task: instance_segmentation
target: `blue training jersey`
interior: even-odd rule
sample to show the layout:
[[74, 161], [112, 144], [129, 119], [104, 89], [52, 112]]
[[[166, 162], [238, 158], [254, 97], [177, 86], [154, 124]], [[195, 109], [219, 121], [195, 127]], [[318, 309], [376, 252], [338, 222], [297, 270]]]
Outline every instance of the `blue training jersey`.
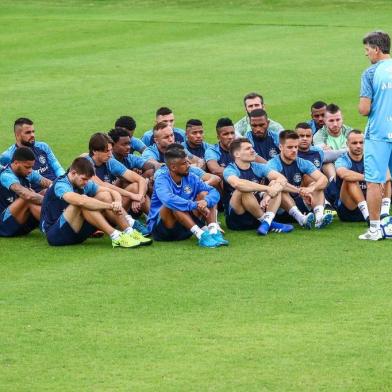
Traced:
[[269, 131], [268, 130], [264, 138], [255, 137], [252, 131], [248, 131], [245, 135], [246, 138], [248, 138], [257, 154], [263, 158], [268, 161], [278, 154], [280, 153], [279, 147], [279, 134]]
[[303, 176], [306, 174], [311, 174], [318, 169], [316, 167], [312, 162], [298, 157], [295, 161], [290, 164], [283, 162], [279, 154], [267, 163], [269, 168], [278, 172], [285, 176], [288, 182], [293, 186], [300, 187], [302, 182]]
[[229, 151], [226, 150], [221, 147], [220, 143], [216, 143], [218, 144], [211, 145], [208, 147], [205, 153], [205, 161], [207, 162], [211, 160], [216, 160], [220, 167], [227, 167], [229, 164], [233, 162], [233, 159]]
[[138, 169], [142, 169], [144, 165], [146, 162], [146, 160], [140, 156], [135, 155], [131, 153], [124, 158], [125, 159], [120, 159], [114, 156], [115, 159], [122, 164], [129, 170]]
[[[64, 170], [51, 149], [46, 143], [42, 142], [36, 141], [32, 147], [30, 147], [34, 154], [35, 160], [33, 170], [37, 170], [42, 176], [53, 181], [57, 177], [64, 174], [66, 172]], [[11, 163], [13, 155], [15, 151], [18, 147], [14, 144], [1, 154], [0, 159], [0, 164], [4, 166]], [[40, 186], [33, 185], [33, 189], [37, 191], [41, 190]]]
[[99, 166], [98, 167], [92, 157], [86, 156], [85, 158], [89, 160], [93, 164], [95, 171], [96, 176], [105, 182], [109, 183], [113, 183], [117, 178], [122, 176], [126, 172], [127, 168], [121, 163], [114, 158], [110, 158], [107, 162]]
[[185, 142], [181, 143], [191, 154], [200, 158], [203, 159], [205, 158], [205, 153], [208, 147], [209, 148], [210, 146], [211, 145], [203, 141], [201, 145], [195, 148], [190, 146], [188, 143], [187, 139]]
[[360, 97], [365, 97], [371, 99], [371, 109], [368, 117], [368, 121], [365, 130], [365, 138], [373, 140], [385, 141], [392, 142], [392, 59], [386, 59], [378, 62], [372, 65], [363, 72], [361, 79]]
[[254, 162], [250, 163], [250, 167], [247, 169], [241, 169], [233, 162], [228, 165], [224, 170], [223, 174], [224, 182], [224, 192], [223, 203], [225, 207], [228, 207], [228, 204], [234, 190], [234, 189], [226, 180], [231, 176], [235, 176], [239, 178], [261, 184], [266, 182], [265, 181], [271, 171], [267, 164], [258, 163]]
[[319, 170], [323, 164], [324, 160], [324, 152], [322, 148], [318, 146], [310, 146], [309, 150], [304, 152], [305, 151], [302, 151], [298, 150], [298, 157], [312, 162]]
[[[362, 174], [364, 174], [364, 163], [363, 156], [360, 161], [356, 161], [351, 158], [348, 152], [346, 152], [340, 157], [336, 160], [335, 165], [336, 169], [341, 168], [345, 168], [356, 172]], [[367, 185], [366, 181], [361, 181], [360, 180], [359, 185], [364, 195], [366, 196], [367, 186]], [[336, 180], [337, 185], [340, 191], [343, 182], [341, 178], [337, 175]]]
[[19, 184], [29, 189], [32, 189], [34, 185], [39, 188], [41, 182], [43, 178], [38, 171], [32, 171], [28, 176], [24, 177], [17, 176], [9, 165], [0, 170], [0, 213], [3, 211], [19, 197], [19, 196], [9, 188], [14, 184]]
[[[141, 140], [147, 147], [151, 146], [155, 144], [153, 134], [153, 130], [149, 130], [144, 133], [144, 134], [141, 139]], [[175, 142], [180, 144], [185, 141], [185, 131], [179, 128], [173, 128], [174, 138], [175, 138]]]
[[166, 170], [155, 178], [153, 195], [152, 194], [150, 211], [148, 217], [147, 222], [149, 230], [152, 231], [153, 228], [157, 223], [159, 219], [159, 211], [163, 206], [175, 211], [191, 211], [197, 208], [196, 198], [200, 192], [207, 192], [205, 199], [209, 208], [215, 206], [218, 202], [220, 198], [219, 192], [214, 188], [206, 184], [195, 175], [191, 173], [186, 176], [182, 177], [180, 184], [174, 182], [168, 170]]
[[141, 154], [142, 154], [143, 150], [147, 147], [141, 139], [134, 137], [132, 137], [130, 141], [130, 152], [132, 155], [135, 151]]
[[67, 174], [65, 174], [54, 181], [52, 185], [45, 194], [41, 210], [40, 229], [44, 232], [48, 230], [58, 219], [69, 204], [63, 199], [64, 194], [71, 192], [77, 193], [83, 195], [83, 194], [91, 197], [95, 196], [99, 188], [92, 180], [88, 181], [84, 188], [78, 188], [73, 185], [68, 178]]

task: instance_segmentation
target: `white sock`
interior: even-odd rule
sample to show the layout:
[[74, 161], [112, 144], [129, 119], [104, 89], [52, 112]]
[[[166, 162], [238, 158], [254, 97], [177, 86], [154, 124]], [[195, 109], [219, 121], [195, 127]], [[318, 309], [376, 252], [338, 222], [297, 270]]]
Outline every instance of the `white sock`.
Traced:
[[194, 225], [190, 230], [199, 240], [200, 238], [204, 232], [198, 225]]
[[391, 202], [390, 198], [383, 198], [381, 204], [381, 215], [387, 214], [388, 216], [389, 214]]
[[266, 221], [269, 225], [270, 226], [275, 216], [275, 213], [271, 212], [268, 212], [268, 210], [264, 215], [263, 217], [263, 221]]
[[304, 224], [306, 218], [305, 217], [298, 208], [297, 206], [293, 206], [289, 211], [289, 215], [293, 217], [301, 226]]
[[127, 214], [126, 216], [125, 214], [125, 219], [126, 219], [130, 227], [132, 228], [135, 222], [135, 221], [131, 215]]
[[365, 220], [367, 220], [369, 216], [369, 213], [367, 203], [366, 201], [361, 201], [363, 202], [358, 203], [358, 207], [362, 214]]
[[322, 220], [324, 212], [324, 206], [322, 205], [317, 205], [319, 206], [315, 206], [313, 210], [315, 215], [316, 222], [318, 222]]
[[123, 231], [127, 234], [131, 234], [134, 230], [133, 228], [129, 227], [128, 227]]
[[218, 231], [218, 227], [217, 223], [210, 223], [208, 226], [209, 232], [212, 234], [216, 234]]
[[374, 232], [375, 231], [380, 230], [380, 220], [370, 220], [370, 231]]
[[119, 238], [121, 234], [121, 232], [117, 230], [114, 230], [113, 233], [110, 234], [110, 238], [113, 240], [115, 240]]

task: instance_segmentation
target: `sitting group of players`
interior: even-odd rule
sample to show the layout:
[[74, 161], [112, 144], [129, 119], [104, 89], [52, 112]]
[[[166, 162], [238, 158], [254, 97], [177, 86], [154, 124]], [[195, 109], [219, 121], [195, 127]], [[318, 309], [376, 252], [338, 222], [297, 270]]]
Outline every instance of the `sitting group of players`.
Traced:
[[[26, 234], [38, 226], [50, 245], [58, 246], [81, 243], [91, 236], [110, 235], [113, 247], [131, 248], [151, 244], [153, 239], [159, 241], [176, 241], [195, 236], [200, 246], [213, 248], [228, 244], [218, 221], [218, 209], [223, 209], [228, 229], [243, 230], [255, 229], [258, 234], [264, 236], [270, 232], [287, 233], [295, 229], [291, 223], [296, 222], [305, 229], [321, 229], [332, 223], [334, 210], [342, 221], [365, 222], [369, 221], [364, 176], [362, 132], [344, 125], [339, 106], [318, 101], [311, 106], [311, 121], [298, 123], [294, 130], [287, 130], [267, 116], [262, 96], [252, 92], [244, 97], [246, 116], [235, 124], [228, 118], [218, 119], [216, 126], [217, 144], [205, 143], [203, 123], [195, 119], [187, 121], [185, 130], [174, 127], [174, 113], [168, 108], [158, 108], [154, 129], [145, 132], [141, 140], [133, 136], [137, 125], [131, 116], [120, 117], [108, 133], [95, 133], [89, 140], [88, 153], [74, 159], [68, 170], [64, 170], [47, 143], [35, 141], [34, 123], [25, 117], [16, 120], [14, 126], [16, 143], [0, 156], [0, 236], [8, 237]], [[389, 215], [391, 187], [389, 177], [383, 188], [381, 215]]]

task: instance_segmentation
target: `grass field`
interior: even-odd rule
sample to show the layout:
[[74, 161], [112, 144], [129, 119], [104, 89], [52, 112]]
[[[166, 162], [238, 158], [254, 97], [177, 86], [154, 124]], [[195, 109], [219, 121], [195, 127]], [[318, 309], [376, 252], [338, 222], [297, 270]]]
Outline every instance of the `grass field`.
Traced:
[[[365, 226], [335, 222], [328, 230], [308, 233], [298, 228], [293, 234], [259, 238], [252, 232], [226, 234], [232, 245], [226, 249], [199, 250], [194, 239], [176, 244], [155, 243], [150, 249], [112, 250], [108, 239], [87, 241], [85, 245], [61, 249], [49, 248], [37, 230], [23, 239], [0, 239], [0, 391], [388, 391], [392, 389], [392, 328], [391, 243], [363, 243], [356, 239]], [[264, 93], [270, 117], [290, 128], [309, 117], [309, 105], [319, 99], [340, 104], [348, 125], [364, 128], [365, 120], [356, 113], [360, 74], [368, 64], [361, 45], [362, 35], [377, 28], [389, 30], [392, 5], [389, 1], [267, 1], [74, 1], [0, 1], [0, 150], [13, 143], [12, 121], [24, 115], [36, 121], [37, 139], [49, 142], [65, 167], [77, 155], [86, 150], [89, 135], [98, 130], [108, 130], [119, 115], [132, 114], [138, 121], [138, 135], [151, 126], [157, 106], [170, 106], [174, 111], [180, 128], [189, 117], [199, 117], [205, 122], [208, 141], [213, 141], [216, 118], [228, 116], [236, 120], [243, 116], [242, 96], [253, 89]]]

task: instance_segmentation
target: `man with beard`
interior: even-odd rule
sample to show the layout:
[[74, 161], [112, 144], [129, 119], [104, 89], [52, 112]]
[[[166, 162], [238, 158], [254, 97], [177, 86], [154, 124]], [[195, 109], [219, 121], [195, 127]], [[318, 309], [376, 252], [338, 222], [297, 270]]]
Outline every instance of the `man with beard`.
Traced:
[[261, 162], [269, 161], [271, 159], [280, 152], [279, 147], [279, 134], [275, 132], [272, 132], [269, 128], [270, 121], [266, 112], [262, 109], [255, 109], [249, 113], [249, 118], [251, 130], [244, 135], [248, 138], [259, 157], [256, 161]]
[[[19, 147], [30, 147], [35, 157], [33, 169], [39, 172], [44, 177], [52, 181], [57, 177], [64, 174], [64, 170], [51, 149], [46, 143], [35, 140], [35, 130], [33, 122], [27, 118], [18, 118], [14, 124], [15, 144], [9, 147], [0, 157], [0, 164], [4, 166], [10, 163], [15, 150]], [[34, 191], [40, 191], [41, 187], [36, 184], [32, 184]]]
[[[245, 136], [246, 133], [251, 130], [249, 113], [256, 109], [265, 109], [264, 99], [260, 94], [253, 92], [246, 95], [243, 100], [246, 113], [246, 116], [241, 119], [235, 124], [235, 128], [236, 136], [237, 137]], [[269, 121], [269, 130], [279, 135], [280, 132], [284, 130], [284, 127], [279, 123], [271, 119]]]
[[[343, 221], [357, 222], [362, 221], [369, 221], [369, 215], [368, 206], [366, 201], [367, 185], [364, 172], [364, 159], [363, 150], [364, 138], [362, 132], [358, 130], [352, 130], [348, 135], [348, 151], [336, 161], [337, 182], [340, 192], [340, 197], [336, 204], [336, 208], [339, 218]], [[389, 179], [384, 185], [383, 190], [383, 196], [381, 204], [381, 219], [389, 215], [391, 199], [391, 184]]]
[[325, 102], [321, 101], [316, 101], [318, 102], [313, 103], [311, 107], [311, 118], [308, 122], [312, 130], [313, 135], [320, 129], [325, 125], [324, 118], [326, 110], [327, 105]]

